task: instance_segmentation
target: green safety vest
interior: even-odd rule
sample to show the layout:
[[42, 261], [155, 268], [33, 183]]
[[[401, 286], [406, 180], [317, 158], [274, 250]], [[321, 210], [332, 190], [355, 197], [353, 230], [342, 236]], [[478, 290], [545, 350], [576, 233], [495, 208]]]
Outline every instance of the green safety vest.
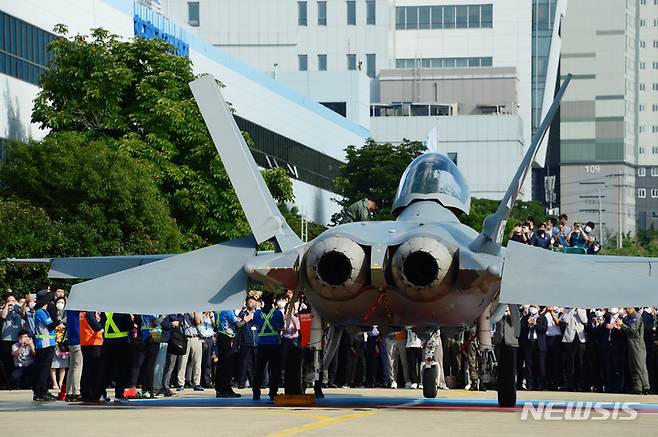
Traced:
[[[263, 336], [277, 336], [279, 335], [279, 331], [275, 330], [271, 324], [270, 321], [271, 316], [272, 316], [277, 309], [277, 308], [273, 306], [271, 310], [269, 312], [264, 319], [264, 322], [262, 327], [258, 335], [259, 337]], [[270, 332], [265, 332], [266, 327], [267, 328], [268, 328]]]
[[[35, 334], [35, 338], [43, 340], [48, 340], [55, 339], [56, 337], [54, 330], [53, 331], [49, 331], [48, 335], [40, 334], [42, 333], [37, 333]], [[33, 321], [36, 317], [36, 311], [35, 310], [33, 317]], [[36, 322], [35, 324], [35, 330], [36, 328]]]
[[104, 327], [104, 337], [107, 339], [123, 338], [128, 337], [128, 331], [120, 331], [119, 329], [113, 320], [113, 312], [106, 312], [106, 321]]

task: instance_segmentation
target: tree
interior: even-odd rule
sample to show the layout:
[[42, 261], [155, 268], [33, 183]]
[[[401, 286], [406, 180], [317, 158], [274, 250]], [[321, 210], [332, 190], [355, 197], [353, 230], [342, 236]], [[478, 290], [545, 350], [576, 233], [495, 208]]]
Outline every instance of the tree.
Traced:
[[49, 218], [58, 224], [57, 232], [63, 234], [66, 244], [54, 253], [47, 253], [48, 246], [25, 246], [19, 251], [27, 256], [51, 256], [64, 254], [68, 256], [84, 256], [161, 253], [171, 253], [179, 250], [182, 238], [170, 214], [167, 203], [160, 193], [147, 168], [125, 152], [108, 146], [109, 139], [89, 139], [83, 134], [76, 132], [50, 133], [43, 141], [26, 144], [15, 143], [9, 149], [7, 161], [0, 164], [0, 193], [3, 197], [23, 199], [42, 209]]
[[[67, 37], [67, 29], [60, 25], [55, 30], [59, 36], [50, 45], [54, 58], [40, 78], [42, 89], [36, 99], [32, 120], [55, 133], [69, 131], [83, 132], [89, 140], [111, 139], [105, 143], [110, 147], [124, 151], [146, 164], [168, 202], [172, 214], [184, 235], [184, 248], [192, 249], [250, 233], [247, 222], [188, 85], [195, 78], [188, 58], [172, 55], [172, 46], [159, 39], [148, 40], [140, 38], [124, 41], [102, 29], [93, 29], [90, 36]], [[279, 175], [269, 178], [280, 183], [284, 179]], [[284, 193], [286, 189], [273, 187], [274, 193]]]
[[[383, 207], [377, 215], [378, 219], [383, 220], [390, 219], [392, 203], [401, 177], [405, 169], [412, 160], [424, 152], [426, 148], [421, 142], [404, 139], [400, 145], [380, 144], [369, 138], [362, 147], [358, 148], [352, 144], [345, 149], [346, 155], [346, 163], [340, 166], [339, 175], [334, 182], [337, 192], [344, 198], [338, 202], [344, 209], [360, 199], [370, 196], [383, 200]], [[332, 217], [332, 223], [341, 223], [340, 214]]]
[[[381, 220], [393, 219], [391, 212], [392, 203], [402, 174], [411, 161], [426, 151], [426, 147], [420, 142], [404, 139], [400, 145], [384, 144], [378, 144], [372, 139], [368, 139], [363, 147], [358, 148], [352, 145], [346, 148], [346, 163], [340, 166], [339, 175], [334, 182], [338, 193], [344, 197], [338, 203], [344, 208], [349, 207], [352, 203], [366, 197], [370, 196], [384, 200], [384, 206], [376, 217]], [[472, 198], [470, 212], [459, 217], [461, 222], [479, 231], [481, 230], [484, 218], [496, 211], [499, 201], [495, 200]], [[546, 219], [544, 209], [540, 202], [534, 201], [529, 202], [517, 201], [508, 221], [506, 235], [517, 222], [525, 222], [528, 216], [533, 216], [538, 224]], [[333, 224], [338, 224], [342, 222], [342, 214], [336, 214], [332, 219]]]
[[658, 231], [651, 229], [646, 230], [638, 230], [634, 236], [629, 234], [623, 235], [622, 248], [617, 248], [617, 238], [613, 237], [609, 238], [605, 247], [601, 251], [602, 255], [632, 256], [649, 257], [658, 257]]
[[[0, 198], [0, 259], [10, 258], [39, 257], [50, 257], [64, 254], [69, 243], [65, 235], [65, 229], [63, 225], [50, 219], [45, 211], [32, 205], [28, 202], [23, 200], [8, 200]], [[0, 284], [5, 288], [9, 288], [19, 295], [35, 290], [38, 284], [44, 281], [48, 268], [44, 266], [19, 266], [7, 263], [0, 263]]]
[[[530, 215], [535, 219], [536, 226], [547, 219], [543, 205], [538, 201], [525, 201], [517, 200], [508, 220], [506, 226], [506, 230], [504, 236], [505, 242], [509, 233], [516, 223], [524, 223]], [[460, 221], [478, 231], [482, 229], [483, 220], [489, 215], [495, 213], [500, 201], [498, 200], [483, 199], [473, 197], [471, 200], [471, 207], [468, 215], [464, 214], [460, 215]]]

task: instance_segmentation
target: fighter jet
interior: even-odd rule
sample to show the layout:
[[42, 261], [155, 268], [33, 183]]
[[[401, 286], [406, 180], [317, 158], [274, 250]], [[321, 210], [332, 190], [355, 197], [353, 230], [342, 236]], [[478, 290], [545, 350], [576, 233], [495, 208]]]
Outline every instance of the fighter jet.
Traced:
[[[250, 281], [259, 281], [269, 290], [286, 289], [304, 293], [314, 310], [314, 333], [321, 332], [320, 320], [338, 326], [379, 326], [381, 330], [411, 326], [424, 335], [439, 327], [456, 327], [478, 323], [481, 345], [491, 347], [491, 324], [501, 317], [508, 304], [547, 304], [573, 307], [640, 306], [658, 304], [655, 291], [656, 281], [651, 276], [657, 260], [614, 257], [565, 255], [512, 242], [506, 249], [501, 243], [505, 225], [537, 151], [572, 77], [568, 75], [536, 133], [495, 214], [486, 218], [481, 233], [459, 222], [459, 215], [469, 213], [470, 197], [467, 182], [456, 165], [445, 155], [427, 152], [413, 160], [402, 175], [393, 206], [395, 221], [349, 223], [330, 228], [311, 242], [303, 242], [287, 225], [269, 191], [213, 76], [205, 75], [189, 84], [252, 230], [252, 235], [183, 254], [148, 258], [132, 257], [109, 260], [110, 266], [94, 258], [94, 268], [87, 268], [84, 259], [54, 259], [59, 276], [96, 278], [73, 286], [68, 304], [71, 309], [139, 313], [171, 313], [241, 308]], [[515, 406], [514, 364], [508, 356], [499, 357], [498, 397], [500, 406]], [[429, 366], [423, 376], [426, 396], [436, 396], [436, 375]], [[257, 252], [258, 244], [271, 240], [277, 249], [270, 252]], [[511, 311], [517, 321], [518, 311]]]

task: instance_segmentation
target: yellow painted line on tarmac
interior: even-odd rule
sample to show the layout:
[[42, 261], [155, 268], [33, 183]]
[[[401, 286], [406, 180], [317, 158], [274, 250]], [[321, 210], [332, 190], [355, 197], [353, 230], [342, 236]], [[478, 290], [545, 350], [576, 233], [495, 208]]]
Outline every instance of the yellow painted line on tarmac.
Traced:
[[364, 417], [373, 415], [378, 413], [378, 411], [363, 411], [335, 417], [321, 416], [322, 418], [316, 422], [304, 425], [283, 430], [275, 433], [269, 434], [269, 437], [285, 437], [294, 435], [313, 430], [338, 423], [344, 422]]

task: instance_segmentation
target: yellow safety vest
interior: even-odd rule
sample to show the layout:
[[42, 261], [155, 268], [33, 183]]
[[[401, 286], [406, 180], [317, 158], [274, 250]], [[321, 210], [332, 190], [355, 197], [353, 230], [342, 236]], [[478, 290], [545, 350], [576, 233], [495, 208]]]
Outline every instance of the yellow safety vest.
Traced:
[[[259, 337], [270, 336], [278, 336], [279, 332], [273, 328], [273, 327], [270, 322], [271, 317], [277, 309], [276, 307], [272, 307], [272, 308], [266, 316], [262, 327], [258, 335]], [[267, 328], [268, 328], [270, 332], [265, 332], [266, 327]]]
[[128, 331], [120, 331], [119, 329], [113, 320], [113, 312], [106, 312], [106, 319], [104, 327], [104, 337], [107, 339], [123, 338], [128, 337]]

